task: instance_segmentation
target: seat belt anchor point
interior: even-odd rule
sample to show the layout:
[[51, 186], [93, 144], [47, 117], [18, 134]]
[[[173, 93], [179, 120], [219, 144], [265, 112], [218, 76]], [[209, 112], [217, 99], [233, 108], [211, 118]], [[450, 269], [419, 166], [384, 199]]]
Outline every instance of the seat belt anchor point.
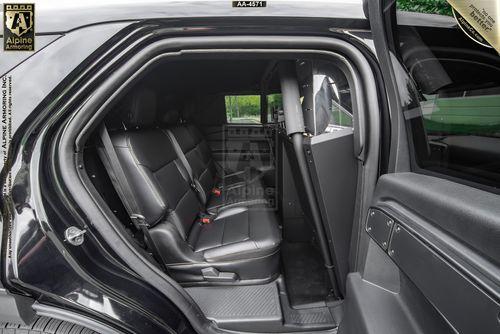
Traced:
[[130, 218], [135, 225], [138, 226], [144, 226], [149, 227], [149, 225], [146, 221], [146, 219], [143, 215], [137, 214], [134, 214], [130, 215]]

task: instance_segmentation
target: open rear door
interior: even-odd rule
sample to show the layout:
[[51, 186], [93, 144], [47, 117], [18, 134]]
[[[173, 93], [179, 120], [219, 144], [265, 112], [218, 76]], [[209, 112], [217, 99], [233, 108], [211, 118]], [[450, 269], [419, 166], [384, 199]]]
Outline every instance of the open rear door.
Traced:
[[475, 43], [456, 26], [454, 18], [423, 14], [396, 13], [394, 1], [372, 0], [366, 2], [376, 51], [384, 81], [391, 115], [391, 142], [389, 172], [379, 178], [363, 228], [368, 237], [358, 247], [358, 273], [350, 274], [348, 281], [345, 316], [338, 333], [500, 333], [500, 56], [491, 49]]

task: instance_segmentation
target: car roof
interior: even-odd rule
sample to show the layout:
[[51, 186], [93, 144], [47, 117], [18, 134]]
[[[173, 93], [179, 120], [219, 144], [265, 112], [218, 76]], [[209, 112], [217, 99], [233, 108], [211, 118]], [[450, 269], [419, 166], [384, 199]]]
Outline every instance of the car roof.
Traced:
[[145, 19], [164, 19], [210, 17], [298, 17], [344, 19], [366, 20], [363, 10], [362, 0], [342, 0], [338, 1], [326, 0], [321, 1], [315, 0], [309, 1], [277, 0], [267, 1], [266, 8], [232, 8], [232, 1], [224, 0], [157, 1], [103, 0], [97, 0], [51, 1], [38, 1], [35, 6], [36, 23], [35, 30], [36, 34], [62, 33], [76, 29], [80, 27], [108, 22], [125, 21], [133, 21]]

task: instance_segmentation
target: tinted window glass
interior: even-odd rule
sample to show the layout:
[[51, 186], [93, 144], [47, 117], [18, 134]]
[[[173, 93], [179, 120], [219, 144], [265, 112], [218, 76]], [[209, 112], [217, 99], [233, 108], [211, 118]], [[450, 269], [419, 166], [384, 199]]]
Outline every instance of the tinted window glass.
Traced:
[[471, 41], [459, 29], [403, 28], [400, 34], [401, 53], [406, 67], [418, 88], [418, 99], [406, 113], [412, 133], [417, 164], [422, 168], [494, 187], [500, 187], [500, 57], [491, 49], [479, 45]]
[[260, 115], [260, 95], [229, 95], [225, 97], [225, 101], [227, 120], [228, 123], [246, 124], [261, 124]]

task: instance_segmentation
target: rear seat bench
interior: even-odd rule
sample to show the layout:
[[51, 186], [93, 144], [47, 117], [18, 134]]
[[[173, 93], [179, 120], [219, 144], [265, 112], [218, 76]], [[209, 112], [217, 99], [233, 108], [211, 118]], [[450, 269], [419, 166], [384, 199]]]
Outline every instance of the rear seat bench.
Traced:
[[[135, 93], [125, 123], [127, 130], [118, 130], [110, 132], [110, 138], [121, 166], [142, 214], [149, 227], [149, 232], [170, 275], [180, 282], [259, 282], [274, 278], [279, 272], [279, 248], [281, 233], [274, 213], [261, 201], [253, 202], [241, 197], [239, 202], [226, 203], [220, 199], [217, 205], [211, 190], [220, 182], [208, 146], [204, 148], [187, 134], [195, 129], [182, 125], [161, 129], [156, 126], [156, 106], [154, 94], [145, 90]], [[260, 187], [260, 182], [240, 182], [233, 188]], [[206, 217], [207, 207], [212, 209], [208, 223], [201, 223], [200, 217]], [[205, 202], [199, 193], [204, 192]]]
[[217, 168], [210, 149], [200, 130], [194, 125], [185, 123], [179, 124], [179, 114], [174, 110], [163, 114], [160, 120], [163, 129], [177, 147], [179, 151], [179, 155], [185, 157], [184, 166], [197, 189], [201, 194], [201, 199], [205, 204], [208, 212], [215, 213], [220, 209], [230, 206], [243, 205], [268, 204], [265, 195], [265, 188], [261, 180], [261, 173], [254, 168], [248, 168], [248, 169], [227, 175], [218, 172]]

